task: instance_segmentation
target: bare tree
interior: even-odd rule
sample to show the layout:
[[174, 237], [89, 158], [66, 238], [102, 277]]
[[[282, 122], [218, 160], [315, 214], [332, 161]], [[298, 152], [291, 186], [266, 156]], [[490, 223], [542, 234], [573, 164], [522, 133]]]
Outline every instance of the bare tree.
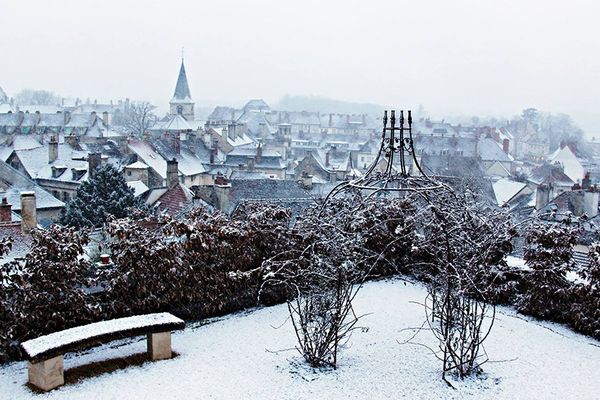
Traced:
[[51, 91], [45, 90], [39, 90], [25, 89], [14, 95], [15, 102], [20, 105], [58, 105], [61, 101], [60, 96], [55, 93]]
[[117, 125], [122, 125], [132, 134], [139, 137], [146, 133], [150, 127], [156, 123], [157, 118], [153, 111], [156, 107], [148, 102], [142, 101], [140, 102], [135, 102], [130, 105], [128, 109], [123, 112], [123, 115], [112, 121]]

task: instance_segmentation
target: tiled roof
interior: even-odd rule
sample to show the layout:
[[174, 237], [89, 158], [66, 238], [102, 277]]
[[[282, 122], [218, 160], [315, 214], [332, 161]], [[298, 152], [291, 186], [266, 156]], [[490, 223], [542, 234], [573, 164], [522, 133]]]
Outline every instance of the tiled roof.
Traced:
[[193, 194], [190, 190], [180, 183], [170, 188], [159, 197], [155, 203], [158, 204], [158, 209], [172, 215], [174, 215], [179, 213], [188, 207], [192, 202], [193, 198]]

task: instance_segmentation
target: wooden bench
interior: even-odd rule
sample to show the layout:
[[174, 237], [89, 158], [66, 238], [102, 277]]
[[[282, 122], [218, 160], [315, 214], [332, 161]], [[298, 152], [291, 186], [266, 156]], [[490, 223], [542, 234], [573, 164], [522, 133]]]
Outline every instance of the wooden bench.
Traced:
[[94, 323], [57, 332], [24, 342], [20, 345], [28, 361], [28, 373], [29, 383], [45, 391], [55, 388], [64, 384], [64, 353], [90, 347], [99, 344], [122, 338], [147, 334], [147, 351], [152, 360], [168, 359], [172, 357], [171, 348], [171, 331], [183, 329], [185, 325], [184, 321], [168, 313], [151, 314], [122, 318]]

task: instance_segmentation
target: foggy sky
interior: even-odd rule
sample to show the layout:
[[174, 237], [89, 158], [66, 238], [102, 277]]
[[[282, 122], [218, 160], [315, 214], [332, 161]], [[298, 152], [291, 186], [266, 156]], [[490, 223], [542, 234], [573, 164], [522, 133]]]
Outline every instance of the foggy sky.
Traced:
[[192, 94], [198, 107], [220, 104], [240, 105], [250, 98], [262, 98], [273, 104], [284, 94], [303, 94], [416, 109], [421, 103], [430, 114], [474, 114], [511, 116], [530, 105], [546, 111], [571, 113], [588, 134], [600, 135], [600, 27], [597, 21], [600, 10], [598, 1], [509, 0], [497, 1], [474, 0], [406, 1], [346, 0], [342, 1], [230, 0], [208, 1], [156, 0], [149, 2], [122, 0], [84, 1], [44, 1], [0, 0], [0, 86], [11, 96], [23, 88], [48, 89], [64, 95], [104, 100], [128, 97], [150, 101], [165, 111], [174, 89], [183, 45], [185, 49], [185, 61]]

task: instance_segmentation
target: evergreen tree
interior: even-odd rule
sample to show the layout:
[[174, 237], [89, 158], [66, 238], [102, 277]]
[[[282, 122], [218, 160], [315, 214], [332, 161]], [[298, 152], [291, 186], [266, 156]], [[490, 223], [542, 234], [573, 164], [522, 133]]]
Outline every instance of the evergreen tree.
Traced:
[[96, 175], [81, 184], [77, 191], [76, 196], [68, 202], [61, 215], [60, 223], [76, 227], [98, 227], [106, 221], [110, 214], [119, 219], [128, 216], [130, 207], [142, 208], [143, 204], [134, 196], [134, 190], [128, 186], [122, 174], [110, 164], [97, 170]]
[[517, 301], [518, 310], [540, 318], [551, 319], [561, 322], [568, 320], [569, 315], [570, 293], [569, 289], [571, 285], [567, 278], [567, 272], [574, 270], [575, 264], [573, 257], [573, 247], [576, 243], [577, 235], [577, 228], [568, 220], [563, 223], [551, 223], [535, 222], [528, 231], [526, 237], [527, 245], [524, 252], [524, 259], [530, 270], [523, 278], [522, 287], [522, 293]]

